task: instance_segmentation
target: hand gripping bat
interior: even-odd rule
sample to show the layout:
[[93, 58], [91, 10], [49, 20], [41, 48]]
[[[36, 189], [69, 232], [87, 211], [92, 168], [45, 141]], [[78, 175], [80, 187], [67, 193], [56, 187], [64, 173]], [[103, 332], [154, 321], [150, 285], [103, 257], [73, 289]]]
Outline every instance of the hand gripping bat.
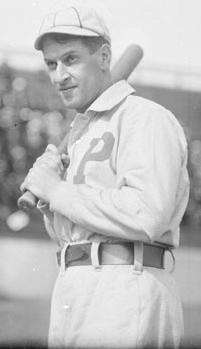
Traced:
[[[133, 44], [130, 44], [126, 49], [120, 57], [112, 69], [111, 74], [113, 83], [117, 82], [123, 79], [128, 79], [129, 76], [134, 70], [142, 58], [143, 56], [143, 51], [141, 47], [137, 45]], [[37, 203], [38, 199], [29, 191], [27, 191], [23, 193], [23, 194], [18, 200], [18, 206], [20, 209], [27, 210], [35, 207]], [[60, 155], [61, 154], [65, 152], [67, 144], [68, 139], [68, 135], [66, 135], [58, 147], [58, 151]]]

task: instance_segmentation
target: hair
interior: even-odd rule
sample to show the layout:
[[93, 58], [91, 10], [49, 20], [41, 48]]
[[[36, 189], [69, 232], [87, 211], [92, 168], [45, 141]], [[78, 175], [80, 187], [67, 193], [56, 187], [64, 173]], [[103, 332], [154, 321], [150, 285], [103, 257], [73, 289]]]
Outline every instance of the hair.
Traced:
[[[104, 38], [100, 36], [83, 36], [73, 35], [62, 33], [48, 33], [47, 35], [49, 36], [58, 43], [65, 44], [67, 41], [72, 40], [79, 39], [88, 49], [90, 53], [91, 54], [95, 53], [97, 50], [105, 44], [111, 46], [109, 42]], [[41, 45], [41, 49], [43, 49], [43, 41], [42, 39]]]

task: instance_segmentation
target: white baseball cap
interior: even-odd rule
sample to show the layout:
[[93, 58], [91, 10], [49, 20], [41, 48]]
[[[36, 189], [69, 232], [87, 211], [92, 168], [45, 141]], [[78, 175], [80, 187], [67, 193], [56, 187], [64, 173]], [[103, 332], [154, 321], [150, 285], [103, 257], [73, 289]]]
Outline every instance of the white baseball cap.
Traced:
[[35, 41], [34, 46], [37, 50], [41, 50], [42, 46], [41, 47], [42, 40], [44, 36], [50, 33], [59, 33], [80, 36], [93, 36], [95, 37], [100, 36], [110, 43], [111, 43], [110, 33], [102, 17], [98, 15], [94, 9], [85, 6], [79, 6], [75, 5], [64, 9], [57, 12], [48, 14], [42, 22], [38, 36]]

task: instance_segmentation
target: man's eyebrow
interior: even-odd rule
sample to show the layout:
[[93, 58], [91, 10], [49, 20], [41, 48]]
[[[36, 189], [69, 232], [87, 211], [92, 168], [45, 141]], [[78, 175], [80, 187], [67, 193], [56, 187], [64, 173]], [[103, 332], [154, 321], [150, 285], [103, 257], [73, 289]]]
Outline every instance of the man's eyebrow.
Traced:
[[57, 61], [58, 59], [62, 59], [67, 57], [68, 56], [74, 54], [74, 55], [76, 54], [77, 56], [78, 52], [74, 50], [70, 50], [70, 51], [64, 53], [58, 58], [54, 57], [56, 58], [46, 57], [44, 57], [44, 61]]
[[74, 54], [74, 55], [77, 54], [78, 54], [78, 52], [74, 50], [70, 50], [72, 51], [69, 51], [60, 56], [60, 59], [62, 59], [66, 57], [67, 56]]

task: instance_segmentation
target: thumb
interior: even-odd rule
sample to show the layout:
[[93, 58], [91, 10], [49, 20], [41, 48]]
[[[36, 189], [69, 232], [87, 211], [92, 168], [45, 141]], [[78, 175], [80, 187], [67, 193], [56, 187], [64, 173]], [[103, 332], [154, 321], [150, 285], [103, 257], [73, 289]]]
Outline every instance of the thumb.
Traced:
[[55, 154], [59, 154], [58, 150], [56, 146], [52, 144], [48, 144], [48, 146], [47, 146], [45, 151], [51, 152]]

